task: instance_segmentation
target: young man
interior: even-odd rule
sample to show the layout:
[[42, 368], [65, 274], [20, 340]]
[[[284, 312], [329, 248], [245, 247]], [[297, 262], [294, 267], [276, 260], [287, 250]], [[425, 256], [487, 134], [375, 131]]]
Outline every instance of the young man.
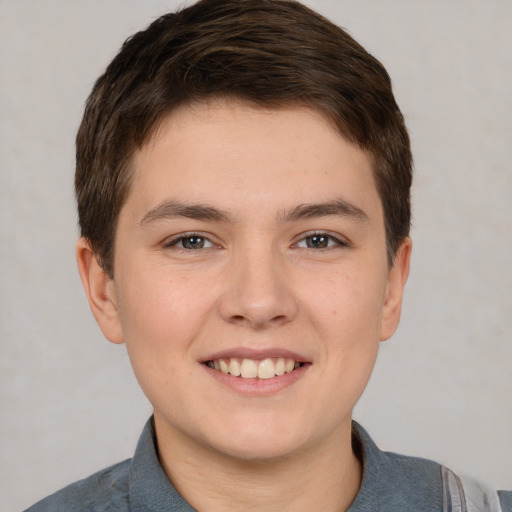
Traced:
[[380, 452], [364, 430], [352, 421], [352, 411], [371, 374], [380, 341], [390, 338], [398, 324], [411, 251], [409, 195], [412, 163], [408, 136], [384, 67], [343, 31], [299, 3], [280, 0], [203, 0], [177, 13], [165, 16], [128, 40], [92, 90], [77, 138], [76, 192], [82, 236], [77, 245], [78, 266], [91, 309], [106, 338], [115, 343], [126, 343], [133, 369], [155, 412], [144, 430], [133, 458], [80, 481], [35, 505], [30, 511], [192, 511], [369, 511], [512, 510], [512, 493], [497, 493], [466, 482], [434, 462]]

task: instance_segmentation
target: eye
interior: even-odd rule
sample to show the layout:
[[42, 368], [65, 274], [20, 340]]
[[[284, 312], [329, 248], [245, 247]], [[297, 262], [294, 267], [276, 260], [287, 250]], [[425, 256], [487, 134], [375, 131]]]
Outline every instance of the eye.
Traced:
[[341, 246], [346, 246], [347, 243], [329, 234], [325, 233], [314, 233], [304, 237], [296, 243], [296, 247], [300, 248], [317, 249], [327, 249], [332, 247]]
[[165, 247], [176, 247], [180, 249], [191, 250], [197, 250], [210, 248], [215, 246], [208, 238], [198, 234], [192, 233], [188, 234], [182, 235], [172, 240], [165, 244]]

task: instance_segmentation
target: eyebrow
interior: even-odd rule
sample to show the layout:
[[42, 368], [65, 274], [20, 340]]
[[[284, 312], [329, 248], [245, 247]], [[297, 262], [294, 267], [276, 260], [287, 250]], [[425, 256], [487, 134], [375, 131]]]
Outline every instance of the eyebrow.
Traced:
[[366, 222], [370, 222], [369, 216], [360, 208], [343, 199], [336, 199], [338, 200], [329, 201], [321, 203], [303, 204], [297, 206], [279, 215], [279, 221], [287, 222], [326, 216], [338, 216], [347, 217]]
[[[207, 204], [186, 204], [179, 201], [170, 200], [162, 203], [153, 208], [146, 213], [140, 222], [142, 227], [160, 220], [171, 219], [177, 217], [184, 217], [202, 221], [225, 222], [232, 222], [233, 218], [230, 213]], [[370, 218], [363, 210], [347, 201], [342, 199], [338, 199], [321, 203], [309, 203], [301, 204], [291, 209], [278, 213], [277, 218], [278, 222], [291, 222], [306, 219], [328, 216], [336, 216], [349, 217], [366, 222], [370, 222]]]
[[169, 219], [177, 217], [183, 217], [205, 221], [227, 222], [232, 218], [228, 213], [206, 204], [186, 204], [172, 200], [163, 202], [150, 210], [146, 213], [140, 222], [140, 225], [143, 226], [160, 220]]

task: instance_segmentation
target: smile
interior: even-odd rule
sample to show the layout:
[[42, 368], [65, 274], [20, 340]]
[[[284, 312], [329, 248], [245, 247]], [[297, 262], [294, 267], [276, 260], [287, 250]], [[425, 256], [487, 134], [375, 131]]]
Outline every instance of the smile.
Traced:
[[289, 373], [301, 367], [303, 363], [294, 360], [294, 359], [281, 357], [277, 358], [268, 357], [260, 360], [232, 357], [230, 358], [222, 358], [208, 361], [205, 363], [208, 367], [220, 372], [245, 379], [269, 379]]

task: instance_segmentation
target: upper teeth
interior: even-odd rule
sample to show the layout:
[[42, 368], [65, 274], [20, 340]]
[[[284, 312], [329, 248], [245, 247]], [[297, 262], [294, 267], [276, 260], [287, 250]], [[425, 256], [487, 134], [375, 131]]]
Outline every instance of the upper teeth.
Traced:
[[267, 379], [282, 375], [291, 372], [296, 368], [300, 367], [300, 363], [290, 358], [273, 358], [269, 357], [262, 360], [244, 359], [232, 357], [233, 358], [223, 358], [206, 362], [208, 366], [222, 372], [222, 373], [244, 378], [252, 378]]

